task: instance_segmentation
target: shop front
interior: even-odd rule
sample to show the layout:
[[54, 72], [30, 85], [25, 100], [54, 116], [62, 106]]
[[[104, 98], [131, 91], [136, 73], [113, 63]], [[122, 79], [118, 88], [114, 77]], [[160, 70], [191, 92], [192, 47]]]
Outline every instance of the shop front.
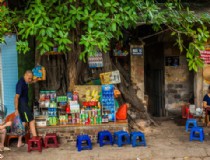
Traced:
[[[128, 131], [128, 122], [126, 118], [126, 111], [124, 118], [116, 117], [116, 115], [118, 112], [119, 104], [116, 99], [120, 94], [113, 83], [120, 83], [119, 73], [113, 72], [109, 72], [100, 74], [102, 85], [75, 85], [73, 91], [69, 91], [65, 94], [61, 94], [54, 90], [45, 90], [40, 87], [38, 98], [38, 102], [34, 107], [34, 113], [37, 131], [39, 136], [43, 136], [47, 133], [56, 133], [60, 141], [63, 142], [75, 141], [78, 134], [87, 134], [91, 136], [92, 140], [96, 140], [98, 132], [102, 130], [108, 130], [112, 133], [116, 131], [123, 130]], [[47, 79], [46, 75], [47, 71], [43, 66], [36, 66], [36, 69], [33, 69], [34, 75], [41, 81]], [[36, 74], [38, 68], [40, 74]]]

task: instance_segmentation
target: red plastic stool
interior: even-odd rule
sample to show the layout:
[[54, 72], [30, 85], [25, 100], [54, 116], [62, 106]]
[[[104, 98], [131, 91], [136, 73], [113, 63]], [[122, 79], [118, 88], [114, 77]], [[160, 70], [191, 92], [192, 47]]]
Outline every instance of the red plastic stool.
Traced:
[[[28, 140], [28, 152], [30, 152], [32, 150], [39, 150], [37, 151], [42, 152], [42, 138], [38, 136], [34, 137], [32, 137], [32, 138]], [[32, 145], [36, 145], [36, 147], [34, 146]]]
[[[46, 133], [45, 140], [44, 141], [46, 149], [48, 147], [58, 147], [58, 144], [57, 137], [56, 133], [48, 133], [47, 135]], [[50, 138], [52, 141], [53, 139], [53, 143], [49, 143]]]

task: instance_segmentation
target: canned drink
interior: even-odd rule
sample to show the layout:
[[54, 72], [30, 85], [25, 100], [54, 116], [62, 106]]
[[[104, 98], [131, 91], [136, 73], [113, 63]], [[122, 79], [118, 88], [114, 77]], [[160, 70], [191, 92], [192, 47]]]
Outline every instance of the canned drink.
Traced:
[[77, 118], [77, 123], [80, 123], [80, 118]]
[[85, 114], [83, 114], [85, 113], [81, 114], [81, 119], [83, 123], [85, 120]]
[[103, 123], [102, 122], [102, 118], [103, 117], [99, 116], [99, 124]]
[[85, 121], [86, 125], [88, 122], [88, 114], [86, 114]]
[[85, 113], [85, 119], [88, 119], [88, 113]]
[[90, 119], [91, 115], [91, 110], [89, 110], [88, 112], [88, 116]]
[[75, 124], [76, 120], [75, 118], [72, 118], [72, 124]]
[[80, 113], [77, 113], [77, 118], [80, 118]]
[[93, 116], [97, 116], [97, 110], [94, 109], [93, 112]]
[[101, 124], [101, 116], [98, 116], [97, 119], [97, 124]]
[[50, 98], [50, 92], [49, 91], [45, 91], [45, 100], [49, 100]]
[[94, 124], [94, 117], [91, 117], [91, 124]]
[[75, 118], [75, 114], [73, 112], [72, 115], [72, 119]]
[[94, 124], [98, 123], [97, 122], [97, 117], [94, 117]]
[[45, 91], [40, 91], [40, 101], [45, 101]]
[[94, 111], [95, 113], [94, 108], [93, 110], [91, 110], [93, 118], [95, 116]]
[[100, 116], [101, 114], [101, 110], [99, 108], [97, 111], [97, 115]]
[[68, 123], [71, 123], [72, 118], [70, 114], [68, 117]]

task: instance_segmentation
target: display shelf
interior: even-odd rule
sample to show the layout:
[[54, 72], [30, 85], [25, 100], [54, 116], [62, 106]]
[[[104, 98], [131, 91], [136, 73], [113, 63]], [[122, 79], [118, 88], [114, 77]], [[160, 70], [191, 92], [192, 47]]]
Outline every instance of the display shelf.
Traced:
[[36, 116], [35, 119], [46, 119], [47, 117], [48, 116], [41, 115], [40, 116]]

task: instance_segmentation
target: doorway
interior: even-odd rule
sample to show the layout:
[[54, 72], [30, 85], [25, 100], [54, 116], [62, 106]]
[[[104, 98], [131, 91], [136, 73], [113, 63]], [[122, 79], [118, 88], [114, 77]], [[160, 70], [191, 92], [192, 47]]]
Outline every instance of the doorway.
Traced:
[[160, 117], [165, 116], [165, 103], [164, 84], [164, 59], [163, 44], [158, 42], [159, 43], [146, 44], [145, 47], [144, 61], [145, 67], [144, 65], [145, 71], [144, 70], [145, 78], [145, 93], [148, 97], [148, 112], [153, 116], [155, 116]]

